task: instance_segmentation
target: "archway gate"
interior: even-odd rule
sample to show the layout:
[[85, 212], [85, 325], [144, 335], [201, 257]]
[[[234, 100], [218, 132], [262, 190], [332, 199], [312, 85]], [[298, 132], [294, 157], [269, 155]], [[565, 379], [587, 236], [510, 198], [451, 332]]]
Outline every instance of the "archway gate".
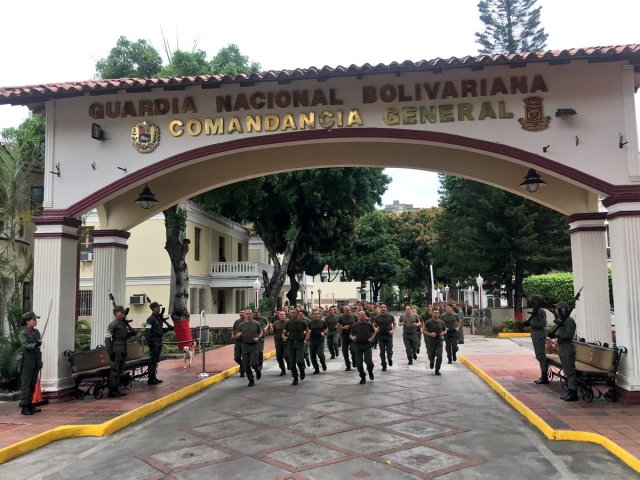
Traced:
[[[382, 166], [432, 170], [474, 179], [519, 194], [566, 214], [570, 226], [573, 266], [577, 286], [585, 286], [577, 310], [578, 334], [592, 341], [611, 342], [607, 277], [606, 232], [608, 221], [613, 275], [617, 342], [629, 349], [618, 374], [623, 397], [631, 401], [640, 397], [640, 247], [640, 166], [633, 94], [640, 84], [640, 44], [515, 55], [480, 56], [376, 65], [159, 79], [125, 79], [0, 88], [0, 104], [26, 105], [47, 115], [44, 213], [33, 220], [38, 225], [34, 237], [34, 309], [43, 313], [52, 305], [51, 326], [47, 331], [42, 387], [53, 396], [71, 386], [69, 367], [61, 352], [73, 348], [74, 302], [76, 291], [78, 216], [97, 207], [101, 229], [95, 232], [93, 330], [100, 336], [112, 317], [108, 303], [97, 301], [113, 291], [117, 298], [124, 298], [128, 230], [168, 206], [212, 188], [266, 174], [296, 169], [332, 166]], [[531, 167], [547, 182], [540, 190], [532, 194], [517, 187]], [[143, 210], [133, 202], [147, 184], [161, 201], [153, 209]]]

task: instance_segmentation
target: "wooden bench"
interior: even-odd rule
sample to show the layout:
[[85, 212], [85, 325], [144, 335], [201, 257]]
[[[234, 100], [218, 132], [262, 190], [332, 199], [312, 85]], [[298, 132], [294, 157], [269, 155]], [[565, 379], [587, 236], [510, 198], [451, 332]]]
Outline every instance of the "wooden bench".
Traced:
[[[103, 346], [92, 350], [75, 352], [66, 350], [64, 354], [71, 364], [72, 374], [75, 384], [75, 399], [82, 399], [88, 395], [93, 395], [97, 399], [103, 398], [103, 390], [107, 387], [111, 361], [107, 351]], [[131, 388], [133, 381], [148, 375], [148, 369], [149, 357], [144, 357], [142, 345], [130, 342], [127, 346], [127, 359], [121, 381], [125, 388]]]
[[[624, 346], [617, 349], [605, 347], [598, 344], [589, 343], [582, 341], [574, 341], [576, 352], [576, 359], [575, 364], [578, 388], [584, 401], [591, 402], [594, 397], [604, 397], [606, 401], [615, 402], [617, 398], [615, 387], [617, 371], [620, 359], [628, 351]], [[566, 377], [562, 369], [559, 354], [547, 354], [546, 357], [549, 363], [549, 379], [558, 378], [566, 389]]]

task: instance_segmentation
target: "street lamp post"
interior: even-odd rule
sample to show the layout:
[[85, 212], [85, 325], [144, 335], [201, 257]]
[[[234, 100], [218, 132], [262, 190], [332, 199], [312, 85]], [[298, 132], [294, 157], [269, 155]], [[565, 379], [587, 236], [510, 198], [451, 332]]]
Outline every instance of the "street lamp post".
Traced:
[[450, 287], [447, 285], [446, 284], [444, 291], [445, 289], [445, 302], [448, 302], [449, 300], [449, 296], [448, 298]]
[[440, 302], [440, 297], [441, 291], [439, 287], [437, 289], [437, 303], [439, 306]]
[[336, 304], [335, 299], [335, 292], [332, 292], [332, 305], [335, 305]]
[[318, 296], [319, 294], [318, 302], [318, 306], [320, 309], [321, 305], [321, 289], [318, 289]]
[[480, 311], [483, 307], [482, 306], [482, 289], [484, 281], [480, 274], [476, 278], [476, 283], [478, 287], [479, 299], [479, 307]]
[[462, 303], [460, 301], [460, 287], [461, 285], [459, 279], [456, 283], [457, 293], [457, 297], [458, 303]]
[[253, 284], [254, 294], [254, 308], [257, 309], [259, 308], [259, 292], [261, 287], [261, 283], [259, 278], [257, 276]]

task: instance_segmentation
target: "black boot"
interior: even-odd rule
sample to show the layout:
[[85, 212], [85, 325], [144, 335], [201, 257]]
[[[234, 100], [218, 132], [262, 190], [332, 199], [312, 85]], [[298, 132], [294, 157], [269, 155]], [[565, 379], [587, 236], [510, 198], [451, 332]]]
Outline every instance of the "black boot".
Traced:
[[326, 371], [327, 369], [326, 363], [325, 362], [321, 362], [322, 371]]
[[298, 385], [298, 378], [296, 377], [294, 377], [292, 384], [293, 385]]
[[33, 413], [40, 413], [42, 410], [39, 408], [38, 408], [32, 404], [28, 405], [28, 407], [31, 411]]
[[563, 400], [569, 402], [574, 402], [579, 400], [576, 390], [568, 390], [568, 393], [564, 396], [560, 398]]
[[286, 371], [283, 369], [282, 368], [280, 375], [278, 376], [284, 376], [286, 375]]
[[538, 385], [545, 384], [549, 384], [549, 381], [547, 377], [545, 376], [543, 376], [539, 379], [534, 381], [534, 383]]
[[33, 415], [33, 413], [29, 408], [29, 407], [25, 405], [26, 406], [22, 406], [21, 413], [23, 415]]
[[358, 383], [362, 384], [366, 384], [366, 378], [363, 376], [362, 375], [360, 382]]

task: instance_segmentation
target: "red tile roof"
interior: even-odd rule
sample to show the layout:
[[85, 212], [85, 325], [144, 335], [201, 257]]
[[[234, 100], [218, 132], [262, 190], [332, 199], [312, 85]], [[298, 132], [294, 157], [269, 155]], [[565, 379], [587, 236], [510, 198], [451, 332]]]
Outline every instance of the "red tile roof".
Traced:
[[94, 95], [113, 93], [119, 90], [125, 90], [130, 92], [147, 91], [153, 88], [162, 88], [166, 90], [181, 90], [188, 86], [201, 86], [205, 88], [216, 88], [223, 84], [238, 83], [248, 85], [257, 83], [277, 81], [283, 83], [305, 79], [326, 79], [335, 77], [422, 71], [439, 71], [457, 68], [481, 68], [486, 66], [507, 65], [523, 65], [529, 63], [547, 62], [556, 64], [569, 62], [573, 60], [586, 60], [592, 62], [606, 62], [625, 61], [633, 65], [640, 71], [640, 44], [583, 48], [542, 52], [454, 57], [447, 59], [437, 58], [430, 60], [395, 62], [388, 65], [382, 64], [375, 65], [365, 64], [360, 67], [353, 65], [346, 67], [342, 66], [288, 70], [273, 70], [248, 74], [204, 75], [183, 77], [139, 79], [132, 78], [97, 80], [11, 87], [0, 87], [0, 104], [27, 105], [53, 99], [81, 96], [87, 93]]

